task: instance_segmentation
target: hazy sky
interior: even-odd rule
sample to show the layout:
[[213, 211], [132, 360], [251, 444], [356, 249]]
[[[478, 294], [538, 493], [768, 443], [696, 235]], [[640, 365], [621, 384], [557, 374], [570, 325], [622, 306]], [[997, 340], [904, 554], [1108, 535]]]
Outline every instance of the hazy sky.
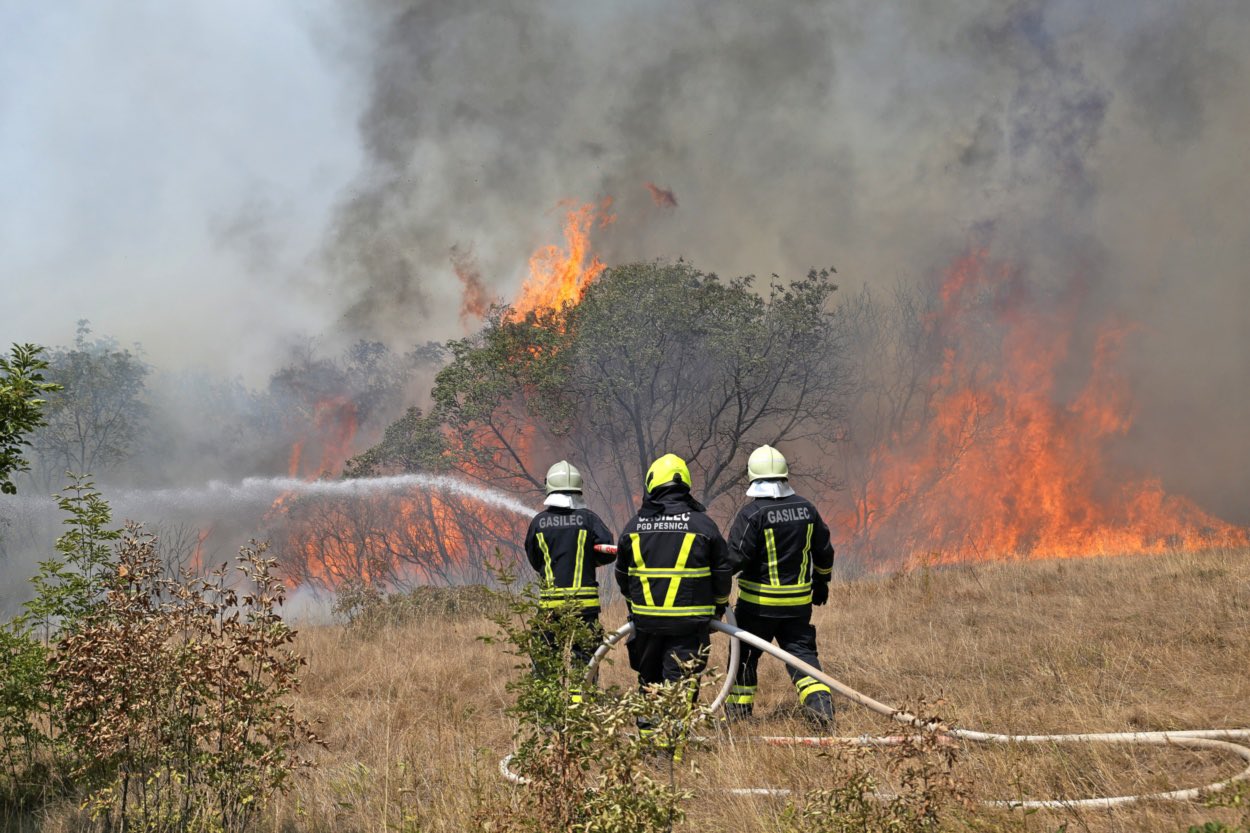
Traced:
[[157, 364], [209, 363], [230, 374], [247, 370], [258, 357], [246, 344], [250, 331], [312, 330], [331, 313], [306, 293], [290, 290], [311, 267], [330, 207], [359, 164], [355, 120], [360, 94], [351, 71], [316, 44], [317, 31], [333, 22], [326, 2], [61, 2], [50, 4], [0, 1], [0, 289], [0, 337], [62, 344], [72, 337], [75, 319], [90, 318], [96, 331], [141, 343]]

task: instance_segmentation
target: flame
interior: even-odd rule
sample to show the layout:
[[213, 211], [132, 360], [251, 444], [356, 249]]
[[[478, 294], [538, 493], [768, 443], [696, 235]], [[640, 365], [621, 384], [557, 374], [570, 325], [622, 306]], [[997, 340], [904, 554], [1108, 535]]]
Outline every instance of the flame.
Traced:
[[529, 262], [529, 277], [523, 284], [518, 296], [511, 305], [513, 318], [519, 319], [532, 312], [544, 309], [557, 309], [568, 303], [579, 302], [586, 288], [607, 266], [590, 252], [590, 231], [595, 227], [604, 228], [616, 220], [615, 215], [610, 213], [612, 201], [608, 197], [599, 204], [585, 204], [567, 209], [564, 226], [565, 248], [554, 245], [542, 247], [531, 256]]
[[[1079, 352], [1073, 345], [1078, 300], [1059, 305], [1051, 314], [1021, 291], [1009, 268], [992, 262], [984, 251], [975, 251], [957, 261], [944, 277], [937, 309], [924, 320], [925, 333], [940, 347], [940, 362], [928, 385], [929, 403], [923, 414], [871, 453], [872, 480], [839, 525], [871, 560], [890, 563], [941, 563], [1009, 557], [1064, 558], [1089, 555], [1158, 553], [1180, 547], [1247, 546], [1248, 532], [1211, 516], [1186, 498], [1167, 494], [1158, 479], [1124, 472], [1111, 463], [1109, 441], [1126, 433], [1134, 420], [1129, 390], [1115, 365], [1130, 328], [1108, 319], [1098, 327], [1088, 367], [1079, 368]], [[1075, 393], [1064, 393], [1075, 363], [1086, 377]]]
[[[354, 451], [353, 444], [358, 428], [358, 409], [356, 403], [347, 395], [336, 395], [319, 400], [313, 405], [310, 436], [293, 442], [288, 464], [288, 475], [312, 480], [328, 476], [337, 476]], [[316, 465], [311, 467], [304, 456], [305, 448], [310, 444], [320, 451]]]
[[[265, 519], [278, 539], [285, 542], [279, 553], [290, 580], [333, 588], [350, 579], [392, 586], [415, 581], [448, 580], [452, 577], [485, 579], [480, 570], [498, 548], [512, 548], [524, 533], [524, 518], [448, 495], [419, 493], [351, 499], [282, 495], [272, 505]], [[603, 271], [605, 264], [591, 253], [589, 236], [595, 227], [603, 228], [615, 220], [609, 199], [599, 203], [568, 207], [563, 223], [564, 248], [554, 245], [539, 248], [529, 259], [530, 274], [512, 305], [513, 318], [579, 301], [589, 283]], [[290, 476], [311, 479], [338, 475], [351, 454], [357, 429], [357, 408], [349, 397], [337, 396], [318, 401], [314, 407], [309, 435], [293, 442], [288, 468]], [[490, 301], [470, 251], [456, 248], [451, 253], [453, 269], [465, 288], [461, 311], [462, 322], [484, 314]], [[514, 416], [515, 432], [474, 438], [475, 447], [495, 449], [501, 462], [507, 454], [528, 460], [536, 431], [521, 409]], [[508, 468], [493, 469], [488, 455], [473, 474], [489, 482]], [[320, 450], [316, 465], [310, 465], [310, 449]]]

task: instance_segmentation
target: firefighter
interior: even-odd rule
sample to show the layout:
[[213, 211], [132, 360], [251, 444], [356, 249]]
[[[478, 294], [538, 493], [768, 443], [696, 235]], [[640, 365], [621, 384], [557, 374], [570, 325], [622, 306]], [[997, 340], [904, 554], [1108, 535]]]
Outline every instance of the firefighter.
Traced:
[[[813, 504], [795, 493], [788, 483], [789, 469], [783, 454], [767, 444], [755, 450], [748, 459], [749, 497], [754, 499], [739, 511], [730, 530], [729, 545], [736, 569], [740, 570], [735, 614], [738, 626], [768, 641], [776, 640], [781, 648], [820, 669], [815, 630], [810, 620], [813, 606], [827, 603], [834, 553], [828, 528]], [[729, 719], [750, 717], [758, 686], [757, 667], [762, 651], [744, 644], [741, 665], [725, 706]], [[788, 666], [805, 716], [821, 729], [833, 728], [834, 709], [830, 687]]]
[[[540, 636], [552, 650], [557, 647], [553, 619], [559, 610], [574, 608], [589, 630], [572, 645], [572, 654], [579, 663], [588, 663], [603, 634], [599, 623], [600, 603], [596, 569], [611, 562], [614, 556], [596, 552], [595, 545], [611, 545], [613, 537], [599, 516], [587, 508], [582, 495], [582, 477], [576, 468], [562, 459], [550, 467], [545, 478], [545, 509], [534, 517], [529, 525], [524, 547], [529, 562], [540, 577], [540, 605], [548, 616], [538, 624]], [[570, 693], [575, 702], [580, 700], [580, 693], [576, 690]]]
[[[637, 515], [626, 525], [618, 544], [615, 574], [636, 630], [627, 647], [631, 667], [637, 673], [641, 688], [658, 683], [681, 680], [685, 673], [684, 665], [697, 674], [706, 664], [710, 622], [724, 614], [732, 582], [732, 571], [727, 546], [715, 523], [705, 514], [705, 507], [692, 497], [690, 472], [684, 459], [667, 453], [652, 463], [646, 474], [644, 499]], [[697, 682], [691, 682], [691, 697], [697, 693]], [[646, 721], [639, 721], [645, 733]]]

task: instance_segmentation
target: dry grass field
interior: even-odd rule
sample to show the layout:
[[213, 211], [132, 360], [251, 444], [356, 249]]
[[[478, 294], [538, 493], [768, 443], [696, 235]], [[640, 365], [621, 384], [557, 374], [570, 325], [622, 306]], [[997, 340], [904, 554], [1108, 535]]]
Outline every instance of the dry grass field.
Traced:
[[[838, 584], [816, 618], [824, 667], [847, 684], [890, 704], [943, 699], [936, 712], [959, 726], [1014, 733], [1094, 732], [1250, 726], [1250, 553], [1225, 551], [1198, 554], [967, 566]], [[315, 769], [268, 813], [263, 829], [327, 831], [460, 831], [472, 828], [475, 809], [514, 790], [497, 775], [498, 760], [509, 748], [513, 724], [504, 714], [514, 659], [477, 638], [494, 630], [486, 619], [468, 615], [364, 633], [340, 626], [306, 627], [298, 644], [309, 660], [300, 705], [318, 722], [328, 746]], [[794, 711], [794, 696], [779, 662], [764, 658], [758, 719], [683, 761], [677, 771], [678, 782], [697, 791], [680, 830], [775, 831], [782, 799], [727, 797], [719, 788], [728, 785], [788, 787], [800, 791], [829, 786], [833, 762], [811, 749], [770, 749], [738, 741], [744, 734], [807, 734]], [[1231, 756], [1178, 750], [1106, 747], [966, 748], [957, 768], [976, 796], [985, 798], [1074, 797], [1192, 786], [1226, 777], [1240, 768]], [[1239, 812], [1193, 804], [1154, 803], [1113, 811], [985, 812], [985, 829], [1124, 831], [1180, 831], [1209, 820], [1239, 821]], [[890, 721], [847, 703], [840, 711], [839, 734], [890, 733]], [[605, 683], [630, 684], [622, 650], [604, 676]], [[609, 626], [622, 622], [623, 609], [608, 609], [604, 618]], [[873, 752], [863, 765], [882, 767], [884, 754]], [[713, 644], [722, 665], [726, 645], [719, 635]]]

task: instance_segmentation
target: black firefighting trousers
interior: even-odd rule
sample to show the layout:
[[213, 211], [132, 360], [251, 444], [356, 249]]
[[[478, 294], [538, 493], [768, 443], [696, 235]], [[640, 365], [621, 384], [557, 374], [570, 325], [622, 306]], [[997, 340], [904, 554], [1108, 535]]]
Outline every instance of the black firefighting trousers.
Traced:
[[[767, 641], [776, 641], [781, 648], [821, 670], [817, 649], [815, 628], [810, 624], [810, 616], [779, 618], [762, 617], [736, 611], [737, 626]], [[763, 651], [743, 642], [741, 660], [736, 680], [726, 701], [727, 713], [749, 714], [753, 706], [758, 686], [758, 663]], [[810, 708], [833, 709], [830, 687], [787, 665], [787, 670], [795, 686], [801, 704]]]
[[[626, 645], [631, 668], [638, 673], [640, 689], [650, 685], [687, 679], [689, 688], [687, 695], [692, 703], [697, 698], [699, 687], [698, 676], [706, 666], [710, 641], [710, 633], [706, 625], [699, 630], [684, 634], [667, 634], [636, 632]], [[650, 736], [652, 729], [652, 720], [640, 716], [636, 721], [643, 737]]]
[[[570, 652], [574, 666], [584, 668], [589, 662], [595, 651], [604, 639], [604, 631], [600, 622], [598, 609], [589, 609], [578, 613], [587, 630], [570, 644]], [[536, 635], [551, 653], [550, 661], [559, 664], [563, 646], [557, 644], [558, 635], [554, 628], [553, 614], [544, 613], [536, 619], [534, 625]], [[540, 673], [539, 663], [534, 662], [534, 673]]]
[[[706, 665], [710, 634], [705, 625], [702, 629], [687, 634], [664, 634], [636, 632], [626, 645], [631, 668], [638, 673], [640, 686], [680, 680], [687, 673], [698, 674]], [[682, 670], [686, 663], [693, 663], [687, 672]]]

